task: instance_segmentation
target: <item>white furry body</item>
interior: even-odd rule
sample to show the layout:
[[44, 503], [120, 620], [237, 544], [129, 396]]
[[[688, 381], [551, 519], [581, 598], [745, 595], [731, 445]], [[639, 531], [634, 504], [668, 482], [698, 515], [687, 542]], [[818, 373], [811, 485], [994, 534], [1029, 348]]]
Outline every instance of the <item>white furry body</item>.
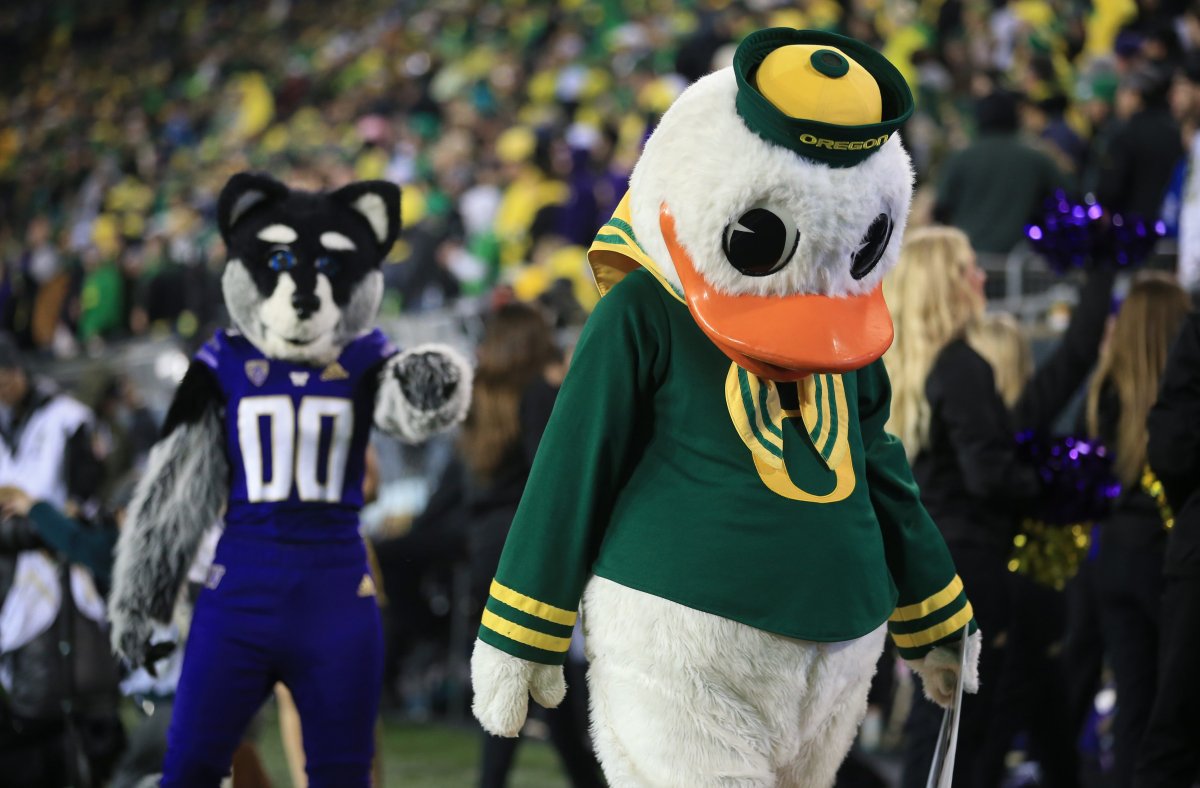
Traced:
[[819, 643], [783, 637], [595, 577], [586, 589], [583, 605], [593, 739], [607, 779], [614, 788], [657, 787], [821, 788], [831, 785], [867, 709], [867, 694], [885, 640], [884, 626], [857, 640], [837, 643]]
[[[856, 640], [823, 644], [780, 636], [620, 585], [600, 577], [592, 577], [583, 597], [583, 623], [589, 668], [592, 738], [607, 779], [612, 788], [822, 788], [831, 784], [866, 711], [867, 693], [885, 640], [884, 626]], [[565, 692], [560, 668], [518, 660], [480, 641], [472, 660], [472, 680], [477, 689], [475, 713], [491, 733], [515, 736], [524, 722], [528, 694], [544, 706], [557, 706]]]

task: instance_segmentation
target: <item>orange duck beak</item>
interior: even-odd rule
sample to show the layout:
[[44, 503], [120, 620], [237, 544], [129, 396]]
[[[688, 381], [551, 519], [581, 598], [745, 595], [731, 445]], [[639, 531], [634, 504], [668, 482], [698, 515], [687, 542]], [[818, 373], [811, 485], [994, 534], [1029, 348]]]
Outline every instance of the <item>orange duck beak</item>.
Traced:
[[802, 294], [787, 296], [728, 295], [717, 292], [699, 273], [678, 240], [673, 216], [665, 202], [660, 209], [660, 228], [681, 283], [690, 312], [706, 336], [735, 363], [752, 374], [777, 382], [794, 382], [814, 373], [842, 373], [859, 369], [880, 358], [893, 342], [893, 326], [880, 286], [866, 295], [843, 297]]

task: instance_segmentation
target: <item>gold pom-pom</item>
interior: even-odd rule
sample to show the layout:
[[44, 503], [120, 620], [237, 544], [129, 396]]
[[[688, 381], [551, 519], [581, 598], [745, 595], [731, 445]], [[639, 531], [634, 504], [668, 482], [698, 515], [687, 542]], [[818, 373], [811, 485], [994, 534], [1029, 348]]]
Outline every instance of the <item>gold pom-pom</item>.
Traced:
[[1052, 525], [1036, 520], [1027, 519], [1022, 522], [1021, 530], [1014, 538], [1014, 549], [1008, 565], [1009, 571], [1027, 575], [1037, 583], [1059, 590], [1076, 574], [1091, 544], [1091, 523], [1078, 523], [1066, 526]]

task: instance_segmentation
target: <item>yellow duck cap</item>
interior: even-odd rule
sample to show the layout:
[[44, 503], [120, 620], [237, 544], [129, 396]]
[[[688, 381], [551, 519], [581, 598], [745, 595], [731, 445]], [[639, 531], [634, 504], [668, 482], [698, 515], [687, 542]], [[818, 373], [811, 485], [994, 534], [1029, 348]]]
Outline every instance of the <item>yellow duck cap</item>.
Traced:
[[812, 44], [794, 44], [777, 48], [764, 58], [754, 75], [754, 82], [764, 97], [788, 116], [843, 126], [854, 126], [879, 123], [882, 119], [882, 98], [877, 80], [862, 66], [835, 47]]
[[732, 61], [737, 87], [735, 110], [749, 129], [767, 142], [791, 150], [805, 158], [836, 167], [853, 167], [880, 149], [913, 113], [914, 104], [910, 88], [898, 70], [879, 52], [864, 42], [824, 31], [769, 28], [752, 33], [740, 43]]

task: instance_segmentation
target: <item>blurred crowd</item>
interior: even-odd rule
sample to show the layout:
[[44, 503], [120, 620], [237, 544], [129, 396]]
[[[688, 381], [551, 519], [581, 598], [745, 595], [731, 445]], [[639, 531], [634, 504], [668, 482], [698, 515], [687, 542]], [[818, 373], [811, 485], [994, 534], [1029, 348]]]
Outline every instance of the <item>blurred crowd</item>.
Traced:
[[[216, 194], [232, 173], [257, 168], [295, 187], [318, 189], [375, 177], [401, 183], [404, 232], [385, 265], [384, 317], [466, 306], [488, 314], [477, 358], [476, 404], [424, 511], [405, 535], [378, 543], [391, 631], [388, 674], [390, 707], [411, 716], [463, 711], [445, 689], [459, 681], [478, 610], [571, 350], [554, 329], [579, 325], [597, 298], [585, 261], [586, 246], [620, 200], [642, 144], [662, 112], [690, 82], [730, 61], [737, 42], [750, 30], [777, 25], [834, 29], [875, 44], [897, 65], [913, 86], [918, 110], [903, 131], [919, 180], [911, 227], [942, 222], [962, 235], [917, 235], [917, 243], [958, 245], [990, 272], [1024, 252], [1025, 229], [1056, 190], [1093, 195], [1107, 208], [1163, 221], [1168, 237], [1165, 267], [1176, 267], [1185, 290], [1200, 285], [1200, 188], [1192, 181], [1200, 127], [1200, 3], [1175, 0], [698, 0], [626, 0], [381, 2], [116, 0], [101, 4], [60, 1], [0, 6], [0, 326], [20, 349], [0, 352], [0, 438], [9, 443], [36, 387], [5, 390], [3, 370], [24, 370], [28, 361], [101, 356], [115, 341], [167, 335], [202, 342], [225, 318], [219, 283], [225, 253], [214, 220]], [[1137, 720], [1128, 715], [1116, 746], [1111, 712], [1087, 707], [1097, 690], [1113, 686], [1112, 666], [1069, 688], [1072, 718], [1028, 747], [1043, 768], [1042, 784], [1128, 784], [1153, 697], [1145, 655], [1118, 654], [1116, 670], [1142, 684]], [[53, 492], [54, 505], [111, 531], [129, 485], [118, 482], [145, 460], [156, 422], [136, 388], [116, 376], [91, 393], [86, 449], [105, 463], [104, 487]], [[1186, 312], [1182, 290], [1142, 297], [1171, 303], [1171, 325], [1118, 345], [1139, 358], [1154, 351], [1151, 369], [1099, 347], [1114, 281], [1084, 284], [1071, 343], [1071, 376], [1038, 418], [1048, 424], [1099, 356], [1110, 373], [1124, 364], [1136, 371], [1137, 398], [1095, 384], [1091, 433], [1097, 407], [1136, 412], [1141, 427], [1165, 363], [1165, 346]], [[986, 550], [949, 527], [930, 504], [962, 567], [997, 607], [992, 628], [1008, 633], [1009, 608], [1048, 611], [1053, 632], [1012, 630], [1042, 662], [1019, 669], [1058, 677], [1044, 662], [1068, 630], [1064, 597], [1010, 590], [1008, 530], [1015, 515], [986, 510], [997, 522]], [[889, 361], [897, 390], [921, 401], [947, 350], [970, 356], [949, 334], [913, 351], [898, 344]], [[998, 410], [1016, 415], [1032, 368], [1027, 350], [1020, 370], [987, 354], [979, 302], [954, 321], [993, 368]], [[578, 708], [545, 720], [576, 786], [597, 781]], [[867, 749], [894, 744], [907, 709], [893, 710], [889, 660], [863, 734]], [[503, 785], [516, 747], [484, 741], [484, 784]], [[908, 442], [919, 476], [951, 456], [915, 428]], [[980, 705], [1006, 724], [1002, 748], [1029, 731], [1029, 708]], [[1129, 582], [1145, 592], [1161, 581], [1162, 539], [1136, 546], [1149, 569]], [[909, 299], [967, 280], [957, 268], [916, 278]], [[1056, 761], [1086, 720], [1085, 764]], [[1123, 453], [1143, 463], [1146, 435], [1122, 427]], [[1002, 769], [982, 744], [988, 734], [967, 724], [990, 778]], [[908, 739], [937, 724], [917, 698]], [[1104, 613], [1109, 638], [1145, 623]], [[1, 533], [14, 554], [47, 535]], [[111, 771], [124, 737], [114, 733], [99, 768]], [[1132, 502], [1143, 519], [1155, 520], [1160, 508], [1148, 496]], [[1012, 350], [1016, 327], [1002, 320], [990, 327]], [[71, 528], [40, 509], [51, 535]], [[903, 336], [904, 295], [896, 297], [898, 336]], [[924, 484], [936, 498], [948, 489], [943, 478]], [[1095, 655], [1111, 647], [1092, 631]], [[1124, 482], [1135, 488], [1139, 467], [1129, 467]], [[549, 305], [545, 315], [515, 302]], [[973, 506], [992, 506], [972, 488]], [[1016, 675], [989, 664], [993, 677]]]

